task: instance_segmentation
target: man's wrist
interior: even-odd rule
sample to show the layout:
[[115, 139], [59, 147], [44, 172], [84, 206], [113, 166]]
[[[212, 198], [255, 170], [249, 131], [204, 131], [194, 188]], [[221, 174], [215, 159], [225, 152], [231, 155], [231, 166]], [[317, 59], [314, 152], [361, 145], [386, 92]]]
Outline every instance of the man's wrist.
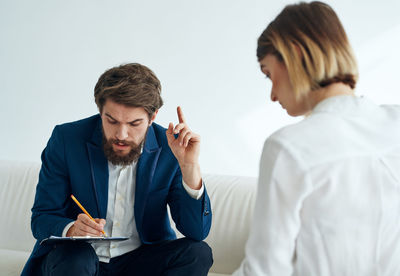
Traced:
[[184, 164], [180, 166], [182, 174], [182, 178], [183, 180], [191, 189], [198, 190], [202, 187], [202, 181], [200, 167], [198, 163], [193, 163], [195, 164]]
[[67, 237], [72, 235], [73, 228], [74, 224], [75, 221], [73, 221], [71, 222], [65, 226], [65, 227], [62, 233], [62, 237]]

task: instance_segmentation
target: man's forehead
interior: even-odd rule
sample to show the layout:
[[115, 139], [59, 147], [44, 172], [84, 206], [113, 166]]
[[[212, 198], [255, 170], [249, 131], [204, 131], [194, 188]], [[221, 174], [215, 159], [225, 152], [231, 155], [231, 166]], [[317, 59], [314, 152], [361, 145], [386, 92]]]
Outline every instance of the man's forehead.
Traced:
[[132, 107], [121, 104], [116, 103], [111, 101], [107, 101], [103, 108], [103, 114], [101, 115], [104, 115], [115, 120], [128, 122], [140, 119], [144, 119], [148, 118], [148, 114], [147, 113], [143, 107]]

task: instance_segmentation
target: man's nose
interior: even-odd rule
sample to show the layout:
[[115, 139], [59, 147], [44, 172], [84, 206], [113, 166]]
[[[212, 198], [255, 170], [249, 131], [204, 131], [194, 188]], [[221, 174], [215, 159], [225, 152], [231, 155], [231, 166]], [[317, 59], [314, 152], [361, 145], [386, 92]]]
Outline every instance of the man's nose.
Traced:
[[122, 125], [118, 127], [116, 134], [116, 138], [119, 140], [126, 140], [128, 137], [128, 130], [126, 126]]

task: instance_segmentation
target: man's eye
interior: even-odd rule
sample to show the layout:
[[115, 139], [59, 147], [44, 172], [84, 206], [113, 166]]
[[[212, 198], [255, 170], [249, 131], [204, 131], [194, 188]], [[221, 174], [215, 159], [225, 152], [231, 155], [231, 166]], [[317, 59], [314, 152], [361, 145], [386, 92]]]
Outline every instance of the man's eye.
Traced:
[[141, 124], [135, 123], [130, 123], [130, 126], [135, 127], [140, 125]]
[[111, 124], [113, 124], [113, 125], [117, 123], [116, 121], [109, 121], [111, 120], [107, 121]]

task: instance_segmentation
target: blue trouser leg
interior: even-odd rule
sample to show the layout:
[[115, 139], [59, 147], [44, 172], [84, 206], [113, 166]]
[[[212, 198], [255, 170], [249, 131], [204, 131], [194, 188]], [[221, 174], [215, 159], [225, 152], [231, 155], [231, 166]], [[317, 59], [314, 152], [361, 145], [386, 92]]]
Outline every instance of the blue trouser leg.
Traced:
[[72, 243], [64, 243], [58, 244], [46, 255], [42, 261], [42, 275], [47, 276], [62, 276], [67, 275], [80, 276], [89, 275], [91, 276], [98, 275], [99, 260], [94, 250], [91, 245], [85, 242], [74, 242]]

